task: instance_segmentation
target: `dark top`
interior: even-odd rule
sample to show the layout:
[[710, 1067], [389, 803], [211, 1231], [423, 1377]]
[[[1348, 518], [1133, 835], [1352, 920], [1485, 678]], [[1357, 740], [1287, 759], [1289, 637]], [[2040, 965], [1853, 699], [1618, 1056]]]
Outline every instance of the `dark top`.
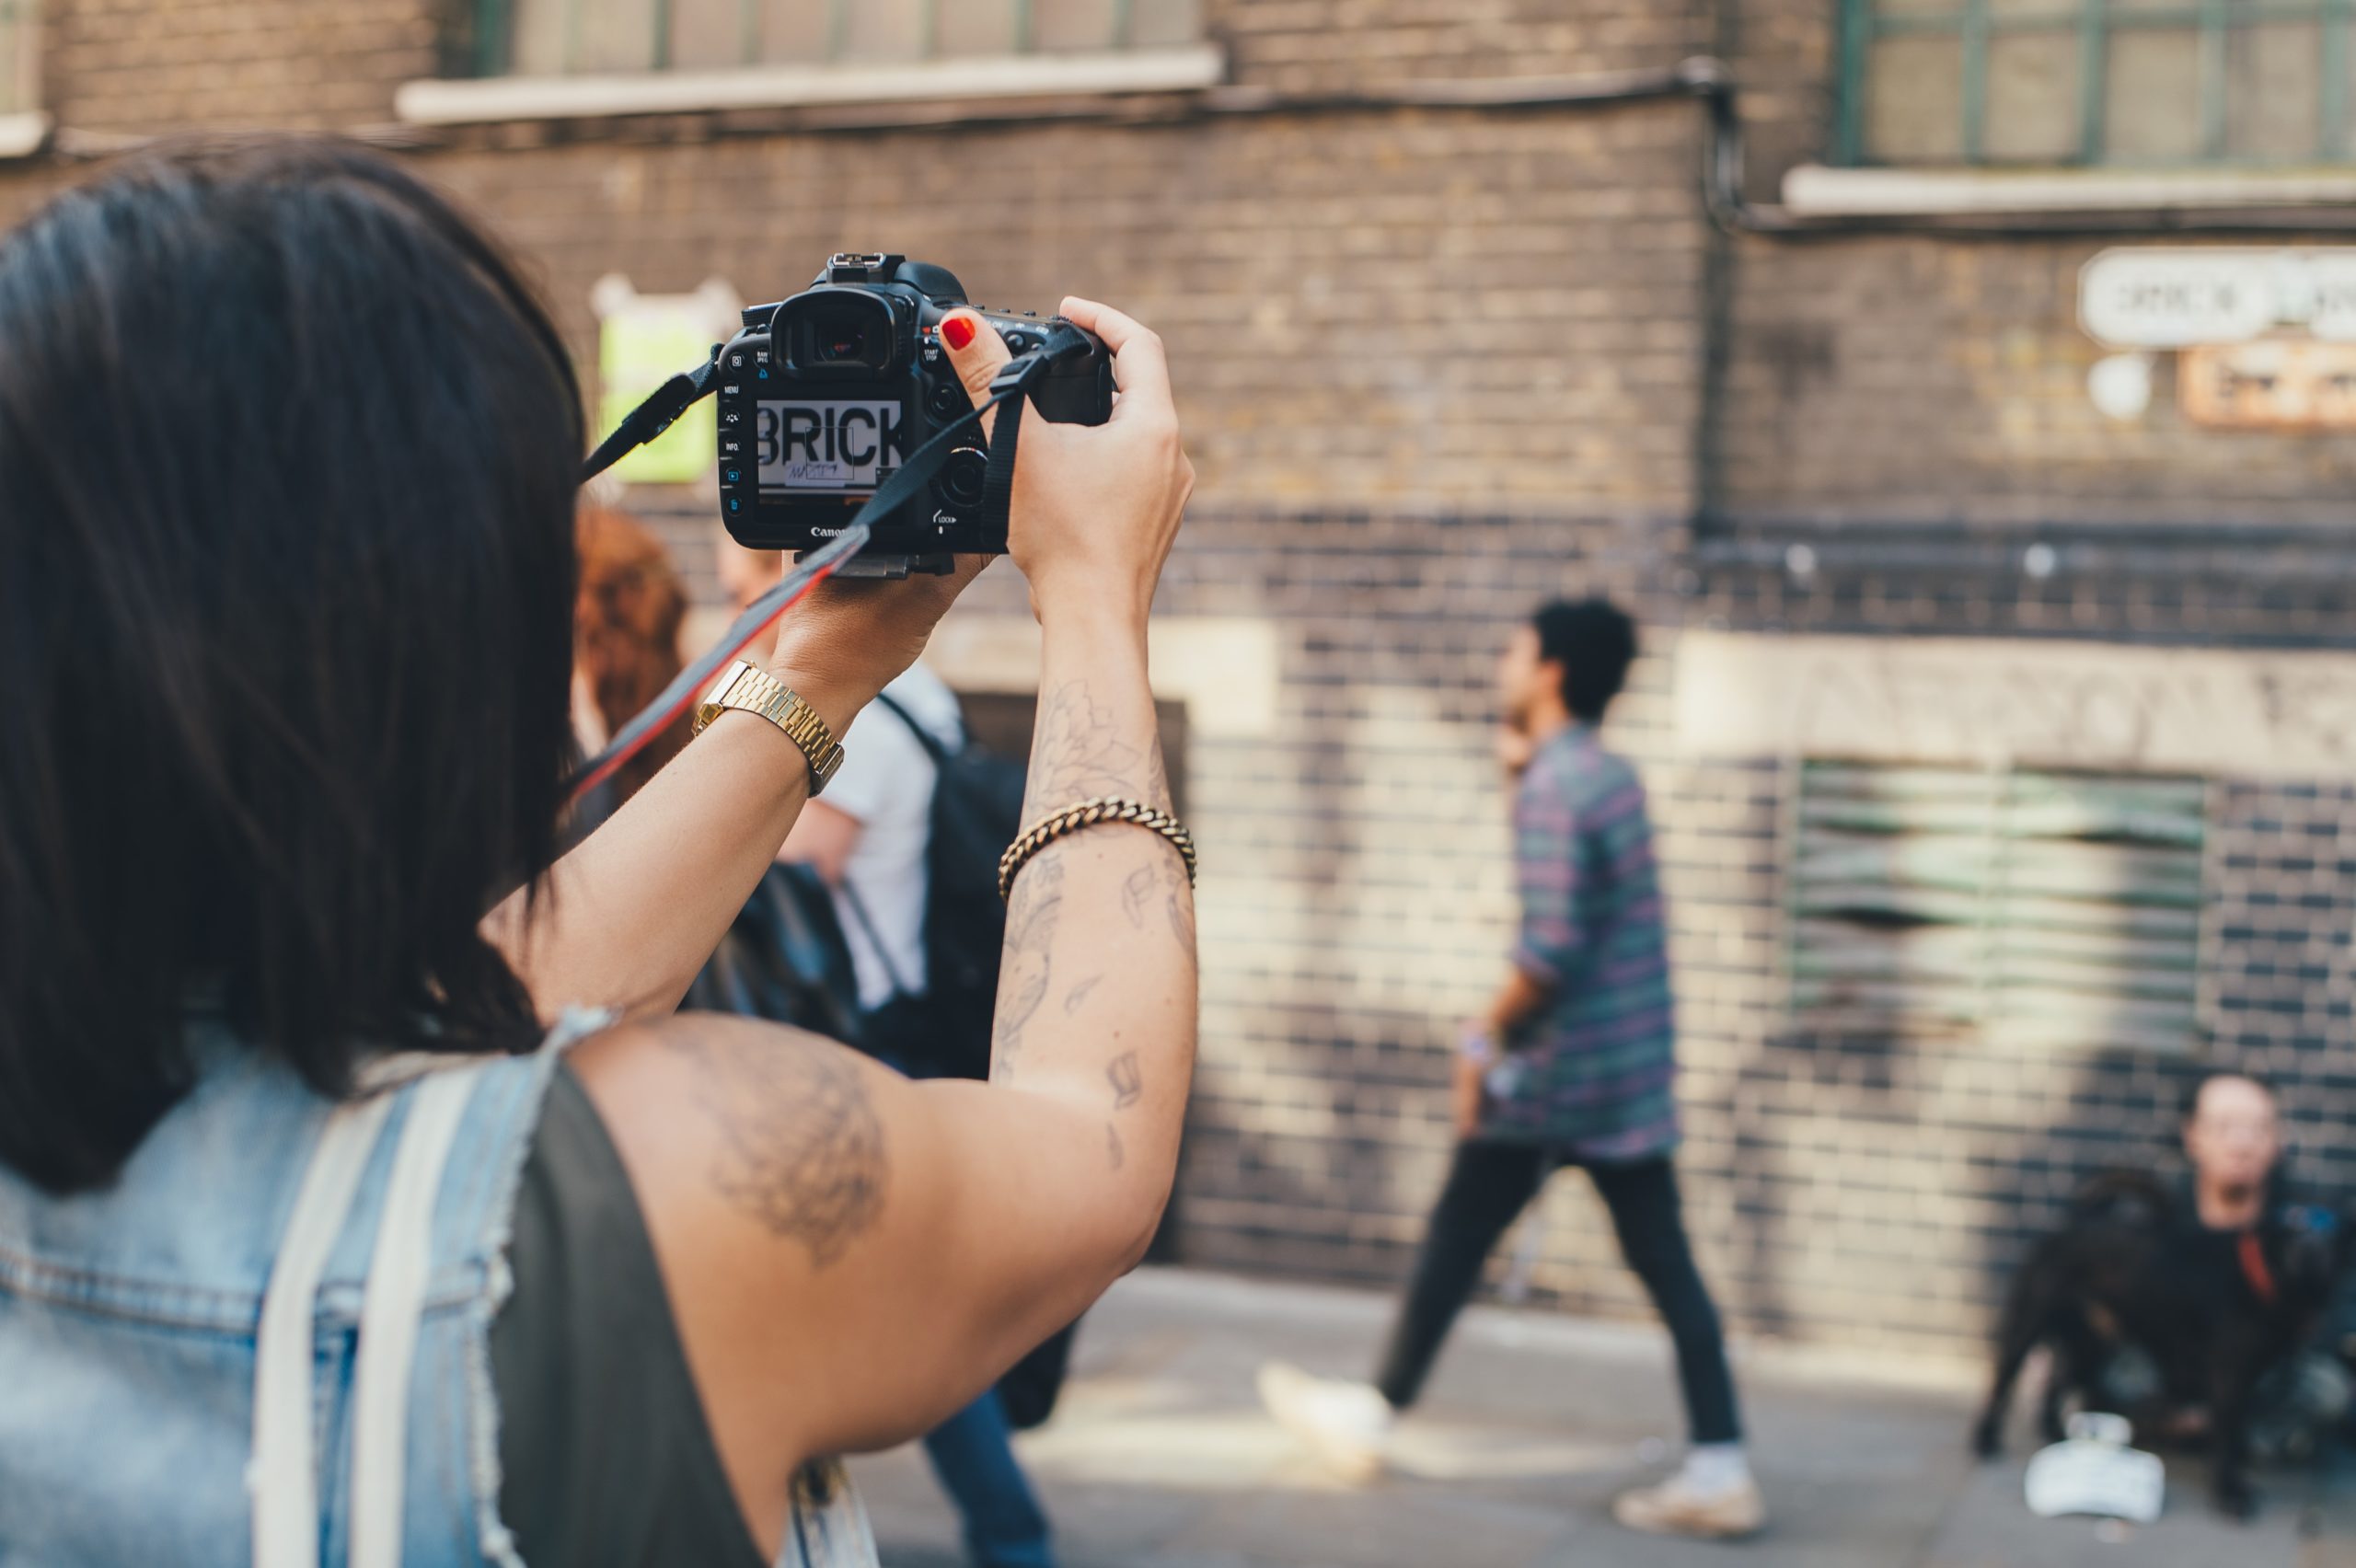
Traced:
[[597, 1113], [569, 1068], [559, 1067], [518, 1188], [509, 1254], [515, 1289], [491, 1329], [491, 1363], [500, 1412], [501, 1513], [527, 1564], [590, 1568], [690, 1563], [723, 1568], [766, 1568], [726, 1478], [675, 1326], [653, 1247], [625, 1169]]

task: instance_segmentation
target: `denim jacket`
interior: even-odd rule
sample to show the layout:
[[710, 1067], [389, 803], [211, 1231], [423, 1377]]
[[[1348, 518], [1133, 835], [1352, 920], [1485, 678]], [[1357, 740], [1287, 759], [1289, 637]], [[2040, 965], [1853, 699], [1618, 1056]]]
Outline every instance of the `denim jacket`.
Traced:
[[[54, 1198], [0, 1167], [0, 1568], [165, 1562], [203, 1568], [285, 1562], [334, 1564], [369, 1560], [354, 1538], [354, 1485], [376, 1494], [361, 1508], [376, 1560], [430, 1568], [513, 1568], [521, 1561], [499, 1518], [498, 1417], [489, 1359], [489, 1328], [512, 1287], [504, 1255], [516, 1188], [559, 1051], [606, 1020], [575, 1012], [535, 1055], [437, 1059], [438, 1067], [373, 1098], [367, 1127], [342, 1140], [357, 1175], [340, 1226], [315, 1224], [318, 1283], [308, 1309], [281, 1309], [282, 1338], [273, 1343], [263, 1306], [275, 1272], [293, 1272], [299, 1193], [307, 1201], [343, 1111], [209, 1024], [196, 1024], [197, 1085], [141, 1143], [116, 1182], [102, 1190]], [[782, 1561], [794, 1568], [873, 1562], [863, 1517], [846, 1489], [829, 1511], [798, 1506]], [[362, 1378], [364, 1306], [385, 1275], [379, 1223], [417, 1238], [398, 1314], [374, 1359], [407, 1373]], [[293, 1480], [308, 1482], [292, 1556], [257, 1548], [257, 1522]], [[308, 1399], [257, 1397], [258, 1368], [292, 1366], [299, 1391], [302, 1364], [271, 1343], [308, 1352]], [[428, 1177], [394, 1179], [412, 1143], [446, 1147]], [[404, 1136], [432, 1119], [445, 1141]], [[278, 1409], [275, 1444], [257, 1425]], [[379, 1461], [354, 1467], [355, 1443]], [[311, 1455], [308, 1477], [288, 1453]], [[354, 1404], [374, 1414], [355, 1431]]]

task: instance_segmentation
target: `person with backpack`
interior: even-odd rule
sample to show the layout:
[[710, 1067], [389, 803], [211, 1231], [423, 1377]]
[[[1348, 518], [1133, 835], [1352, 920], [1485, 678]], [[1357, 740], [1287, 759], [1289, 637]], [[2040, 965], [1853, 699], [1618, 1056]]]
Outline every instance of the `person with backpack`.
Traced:
[[[967, 744], [957, 696], [921, 663], [893, 681], [855, 727], [856, 741], [823, 798], [808, 803], [780, 857], [814, 868], [831, 890], [856, 978], [860, 1048], [913, 1078], [985, 1078], [1005, 916], [995, 888], [998, 859], [1019, 830], [1023, 775], [1021, 766]], [[1052, 1568], [1049, 1522], [1011, 1447], [1012, 1423], [1000, 1390], [993, 1388], [924, 1438], [928, 1459], [962, 1516], [970, 1556], [980, 1568]], [[958, 885], [964, 861], [981, 868], [980, 903]]]

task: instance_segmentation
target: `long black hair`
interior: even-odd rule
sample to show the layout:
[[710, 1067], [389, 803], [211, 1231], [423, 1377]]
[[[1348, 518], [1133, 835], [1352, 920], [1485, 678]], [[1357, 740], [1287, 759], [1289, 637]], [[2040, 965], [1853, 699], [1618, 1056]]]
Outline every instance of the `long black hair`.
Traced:
[[498, 892], [537, 877], [551, 861], [566, 745], [575, 490], [583, 439], [576, 379], [549, 317], [497, 248], [424, 184], [382, 157], [341, 143], [307, 138], [184, 144], [139, 157], [57, 199], [0, 243], [0, 1161], [52, 1192], [103, 1184], [191, 1083], [191, 1011], [217, 1008], [238, 1035], [326, 1094], [349, 1092], [355, 1062], [376, 1048], [503, 1049], [532, 1039], [532, 999], [477, 925]]

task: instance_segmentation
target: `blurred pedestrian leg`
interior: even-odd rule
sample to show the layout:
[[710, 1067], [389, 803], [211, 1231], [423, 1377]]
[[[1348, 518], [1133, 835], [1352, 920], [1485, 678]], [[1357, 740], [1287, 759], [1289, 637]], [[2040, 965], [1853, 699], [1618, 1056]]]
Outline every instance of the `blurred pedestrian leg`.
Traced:
[[[1450, 1175], [1428, 1226], [1425, 1246], [1375, 1386], [1394, 1410], [1414, 1403], [1458, 1313], [1466, 1302], [1493, 1244], [1538, 1191], [1551, 1165], [1538, 1149], [1466, 1142], [1459, 1146]], [[1623, 1256], [1638, 1276], [1672, 1334], [1692, 1441], [1697, 1446], [1738, 1443], [1740, 1436], [1734, 1392], [1716, 1312], [1691, 1256], [1681, 1224], [1673, 1167], [1666, 1158], [1618, 1165], [1597, 1164], [1588, 1171], [1610, 1213]]]
[[967, 1549], [976, 1568], [1054, 1568], [1048, 1522], [1011, 1447], [1011, 1429], [998, 1394], [988, 1391], [922, 1440], [937, 1479], [956, 1505], [964, 1524]]

